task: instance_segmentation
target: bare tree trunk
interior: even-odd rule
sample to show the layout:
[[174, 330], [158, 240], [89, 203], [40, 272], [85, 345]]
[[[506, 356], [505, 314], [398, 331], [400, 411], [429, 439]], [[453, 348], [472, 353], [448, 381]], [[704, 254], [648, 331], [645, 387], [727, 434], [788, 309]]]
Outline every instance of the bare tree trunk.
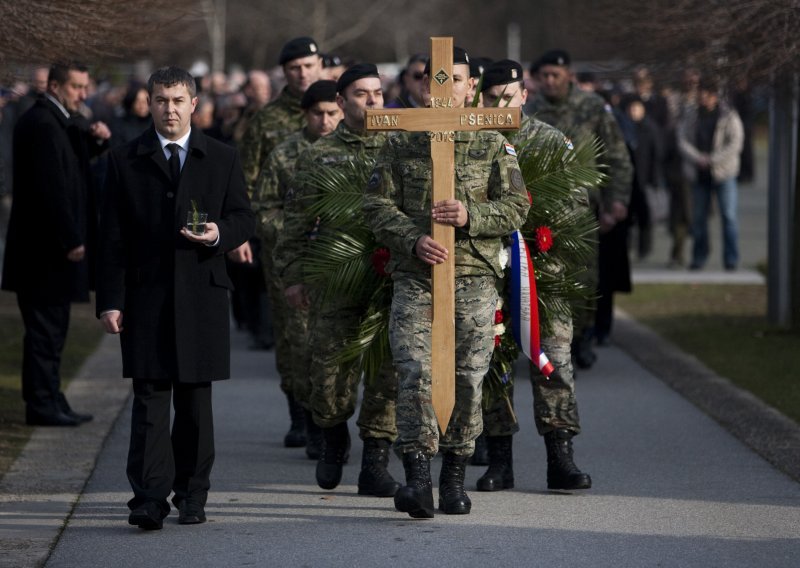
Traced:
[[225, 68], [226, 21], [226, 13], [227, 11], [226, 0], [202, 0], [204, 18], [208, 32], [211, 56], [211, 72], [224, 72]]
[[[794, 170], [793, 214], [790, 218], [792, 238], [790, 242], [792, 262], [790, 304], [792, 329], [800, 332], [800, 112], [797, 95], [794, 100], [797, 132], [798, 139], [795, 140]], [[797, 94], [798, 78], [794, 77], [795, 91]]]

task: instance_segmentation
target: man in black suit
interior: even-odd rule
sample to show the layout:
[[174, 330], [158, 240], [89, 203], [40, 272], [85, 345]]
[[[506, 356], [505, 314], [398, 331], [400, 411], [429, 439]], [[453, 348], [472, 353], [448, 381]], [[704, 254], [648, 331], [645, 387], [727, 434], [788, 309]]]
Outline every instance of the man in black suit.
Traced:
[[68, 328], [71, 302], [88, 302], [90, 282], [88, 257], [96, 219], [89, 167], [89, 157], [103, 148], [101, 142], [110, 138], [110, 131], [104, 123], [95, 123], [85, 128], [73, 116], [87, 96], [89, 76], [86, 66], [72, 62], [55, 64], [50, 69], [47, 90], [19, 120], [14, 130], [14, 191], [5, 252], [2, 288], [16, 292], [25, 330], [23, 350], [22, 381], [23, 398], [26, 404], [26, 422], [31, 425], [74, 426], [92, 419], [92, 415], [76, 413], [70, 407], [60, 389], [60, 361]]
[[[154, 124], [142, 136], [110, 152], [106, 189], [106, 202], [101, 219], [97, 301], [97, 312], [107, 333], [120, 333], [124, 376], [133, 379], [134, 400], [127, 472], [134, 494], [128, 523], [147, 530], [160, 529], [170, 509], [167, 499], [171, 491], [181, 524], [204, 523], [210, 471], [214, 460], [211, 382], [229, 378], [230, 347], [228, 293], [232, 286], [226, 270], [224, 253], [244, 243], [254, 233], [254, 221], [237, 152], [190, 127], [190, 117], [197, 103], [194, 78], [182, 69], [170, 67], [157, 70], [148, 81], [149, 104]], [[208, 214], [208, 221], [199, 235], [187, 230], [187, 216], [196, 211]], [[170, 400], [175, 410], [170, 441]]]

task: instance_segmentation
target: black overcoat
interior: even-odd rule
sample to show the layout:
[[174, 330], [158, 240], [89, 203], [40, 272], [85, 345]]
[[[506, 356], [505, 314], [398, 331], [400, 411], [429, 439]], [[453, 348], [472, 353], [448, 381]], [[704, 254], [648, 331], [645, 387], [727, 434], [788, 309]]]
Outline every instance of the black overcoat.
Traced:
[[[189, 141], [189, 149], [177, 188], [172, 183], [167, 161], [153, 127], [138, 138], [110, 153], [104, 205], [100, 227], [100, 253], [98, 262], [97, 303], [98, 316], [108, 309], [119, 309], [123, 314], [121, 340], [124, 376], [141, 379], [176, 379], [180, 382], [205, 382], [229, 378], [230, 357], [228, 292], [233, 287], [226, 270], [224, 253], [244, 243], [254, 232], [254, 221], [238, 156], [234, 148], [219, 143], [193, 128]], [[219, 226], [220, 240], [215, 248], [190, 242], [178, 232], [185, 224], [192, 200]]]
[[[67, 260], [67, 252], [81, 245], [91, 249], [89, 241], [96, 219], [89, 177], [90, 148], [86, 147], [86, 135], [49, 99], [41, 98], [19, 119], [14, 132], [14, 190], [5, 251], [2, 288], [17, 292], [38, 303], [57, 304], [89, 300], [89, 250], [81, 262]], [[92, 150], [100, 150], [100, 146], [92, 142]]]

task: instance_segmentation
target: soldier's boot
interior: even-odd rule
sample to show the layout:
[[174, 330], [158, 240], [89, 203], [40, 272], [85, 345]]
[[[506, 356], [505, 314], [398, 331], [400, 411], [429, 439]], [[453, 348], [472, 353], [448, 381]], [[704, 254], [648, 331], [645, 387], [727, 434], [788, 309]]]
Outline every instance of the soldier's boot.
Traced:
[[490, 465], [490, 459], [487, 440], [487, 436], [484, 430], [475, 441], [475, 449], [470, 461], [471, 465]]
[[393, 479], [387, 469], [391, 444], [388, 440], [376, 438], [365, 438], [364, 444], [361, 470], [358, 481], [358, 495], [371, 495], [379, 497], [393, 497], [400, 487], [400, 483]]
[[567, 429], [558, 429], [547, 433], [544, 436], [547, 453], [547, 484], [549, 489], [566, 490], [589, 489], [592, 483], [590, 475], [579, 470], [573, 460], [573, 451], [572, 440], [574, 433]]
[[291, 420], [290, 428], [284, 439], [284, 446], [290, 448], [301, 447], [305, 446], [307, 441], [306, 436], [306, 418], [305, 411], [302, 406], [298, 403], [292, 395], [288, 393], [287, 397], [289, 406], [290, 422]]
[[499, 491], [505, 489], [510, 489], [514, 487], [513, 459], [512, 450], [512, 435], [506, 436], [495, 436], [487, 437], [487, 442], [489, 458], [489, 467], [486, 472], [477, 482], [477, 487], [478, 491]]
[[417, 451], [403, 454], [403, 462], [406, 478], [406, 485], [399, 488], [394, 496], [395, 507], [398, 511], [407, 513], [413, 518], [434, 518], [432, 483], [430, 471], [430, 459], [421, 452]]
[[466, 467], [468, 457], [445, 452], [443, 456], [443, 462], [439, 480], [439, 509], [446, 514], [469, 514], [471, 509], [471, 501], [465, 492], [464, 483]]
[[343, 466], [349, 457], [350, 437], [347, 423], [344, 422], [329, 428], [322, 428], [323, 438], [323, 446], [322, 453], [317, 463], [316, 470], [316, 479], [319, 486], [324, 489], [333, 489], [338, 486], [342, 478]]
[[313, 420], [312, 413], [309, 411], [305, 411], [306, 427], [307, 440], [306, 447], [306, 453], [309, 459], [318, 460], [322, 454], [323, 442], [323, 435], [322, 430]]
[[590, 328], [585, 328], [579, 336], [574, 339], [571, 346], [574, 359], [577, 366], [582, 369], [590, 369], [596, 361], [597, 357], [592, 348], [593, 330]]

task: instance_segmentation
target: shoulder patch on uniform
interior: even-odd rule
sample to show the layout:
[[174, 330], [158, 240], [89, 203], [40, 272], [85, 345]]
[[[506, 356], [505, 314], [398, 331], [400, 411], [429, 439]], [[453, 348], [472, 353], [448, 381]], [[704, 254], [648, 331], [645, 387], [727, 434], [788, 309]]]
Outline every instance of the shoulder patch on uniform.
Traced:
[[517, 156], [517, 152], [512, 144], [506, 142], [506, 143], [503, 144], [505, 152], [509, 155], [516, 157]]
[[525, 189], [525, 185], [522, 174], [519, 169], [515, 168], [510, 168], [510, 173], [509, 177], [511, 186], [516, 190], [521, 192]]
[[606, 103], [604, 105], [604, 109], [607, 113], [612, 114], [613, 114], [613, 109], [610, 104]]
[[373, 171], [373, 172], [367, 183], [367, 189], [371, 191], [376, 190], [380, 186], [382, 178], [381, 174], [377, 171]]
[[569, 150], [574, 150], [574, 146], [570, 138], [569, 138], [565, 136], [564, 138], [564, 142], [566, 146]]

